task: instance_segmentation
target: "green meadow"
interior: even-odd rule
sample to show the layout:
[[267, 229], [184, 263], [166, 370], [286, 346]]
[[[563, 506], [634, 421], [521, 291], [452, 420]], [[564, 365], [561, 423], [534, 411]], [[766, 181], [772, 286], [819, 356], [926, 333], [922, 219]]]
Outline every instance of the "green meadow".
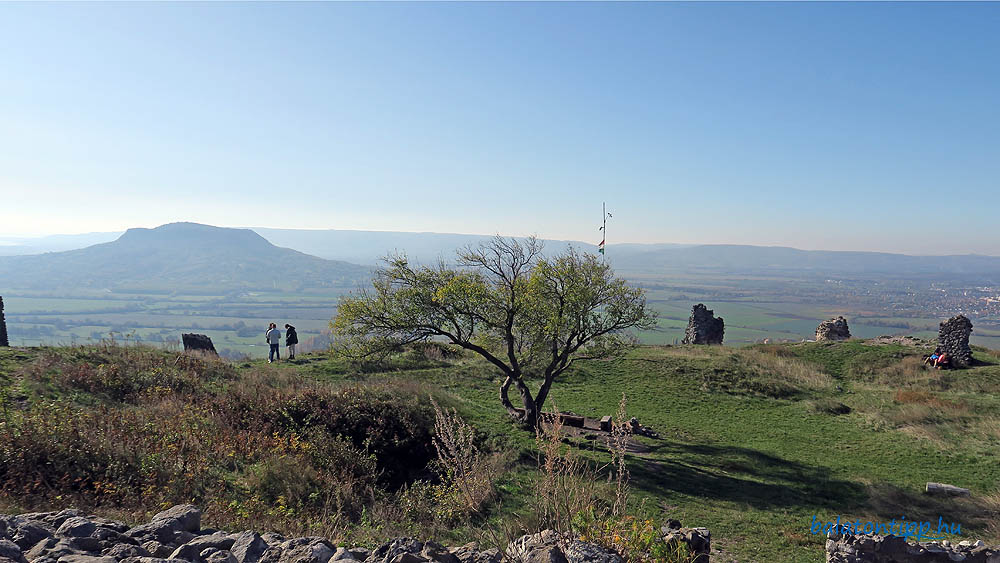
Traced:
[[[658, 433], [660, 438], [636, 436], [626, 460], [630, 478], [629, 513], [661, 524], [670, 518], [711, 529], [716, 560], [813, 562], [821, 559], [825, 537], [810, 533], [810, 519], [875, 521], [906, 520], [961, 523], [961, 532], [949, 538], [1000, 542], [1000, 353], [976, 347], [977, 365], [967, 370], [939, 371], [923, 367], [920, 360], [929, 348], [871, 344], [856, 340], [842, 343], [789, 343], [740, 347], [640, 346], [619, 359], [582, 361], [553, 386], [550, 406], [594, 418], [614, 414], [624, 394], [627, 412]], [[5, 405], [5, 452], [25, 443], [11, 439], [11, 428], [40, 408], [84, 418], [96, 409], [157, 421], [186, 400], [196, 401], [205, 416], [172, 418], [173, 431], [207, 438], [186, 446], [203, 467], [193, 463], [182, 476], [158, 458], [117, 460], [160, 468], [152, 497], [160, 504], [185, 501], [207, 506], [206, 518], [215, 524], [284, 529], [306, 526], [350, 543], [395, 532], [436, 537], [449, 545], [477, 538], [477, 530], [515, 520], [530, 527], [535, 483], [539, 477], [535, 435], [510, 423], [497, 398], [499, 378], [487, 365], [473, 357], [424, 356], [419, 349], [410, 350], [380, 366], [355, 367], [323, 354], [308, 354], [292, 363], [269, 365], [260, 361], [191, 363], [186, 373], [165, 377], [177, 353], [104, 342], [96, 347], [8, 349], [0, 352]], [[387, 514], [378, 524], [361, 517], [335, 517], [310, 502], [324, 481], [311, 469], [268, 477], [259, 450], [235, 450], [226, 457], [208, 452], [211, 434], [230, 436], [232, 421], [217, 412], [276, 412], [275, 438], [291, 431], [284, 418], [294, 404], [297, 420], [308, 420], [322, 393], [375, 393], [389, 393], [390, 412], [423, 412], [430, 396], [453, 408], [475, 428], [483, 447], [509, 460], [496, 479], [497, 497], [477, 514], [442, 527], [419, 517], [420, 511]], [[98, 492], [76, 484], [66, 490], [35, 489], [30, 496], [4, 492], [6, 505], [28, 509], [72, 503], [108, 513], [128, 513], [151, 500], [134, 491]], [[599, 431], [566, 433], [563, 447], [595, 465], [600, 477], [610, 458]], [[82, 483], [101, 481], [102, 464], [73, 465], [71, 452], [61, 452], [61, 466]], [[973, 491], [967, 500], [924, 496], [926, 482], [950, 483]], [[322, 442], [319, 436], [296, 430], [300, 449], [280, 450], [310, 468], [308, 452]], [[243, 486], [279, 492], [284, 513], [261, 508]], [[397, 490], [383, 483], [375, 498], [415, 501]], [[389, 418], [368, 427], [363, 416], [351, 424], [374, 434], [358, 443], [368, 443]], [[64, 429], [54, 428], [36, 437], [49, 445]], [[136, 366], [127, 378], [111, 365]], [[140, 438], [135, 449], [157, 456]], [[353, 412], [355, 402], [339, 403], [341, 412]], [[5, 483], [18, 478], [8, 463]], [[372, 505], [356, 514], [382, 514]], [[273, 389], [274, 409], [262, 389]], [[410, 429], [425, 423], [414, 413]], [[406, 479], [425, 479], [418, 470]]]

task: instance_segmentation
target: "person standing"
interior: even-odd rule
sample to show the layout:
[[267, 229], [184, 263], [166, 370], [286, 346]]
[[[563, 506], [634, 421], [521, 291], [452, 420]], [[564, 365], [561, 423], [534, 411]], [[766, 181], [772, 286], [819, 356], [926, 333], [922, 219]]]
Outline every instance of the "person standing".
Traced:
[[279, 348], [280, 344], [281, 332], [277, 328], [276, 323], [270, 323], [269, 327], [265, 334], [267, 342], [269, 345], [268, 364], [275, 360], [280, 361], [280, 353]]
[[295, 348], [298, 341], [295, 327], [289, 324], [285, 324], [286, 334], [286, 343], [288, 354], [288, 359], [291, 360], [295, 358]]

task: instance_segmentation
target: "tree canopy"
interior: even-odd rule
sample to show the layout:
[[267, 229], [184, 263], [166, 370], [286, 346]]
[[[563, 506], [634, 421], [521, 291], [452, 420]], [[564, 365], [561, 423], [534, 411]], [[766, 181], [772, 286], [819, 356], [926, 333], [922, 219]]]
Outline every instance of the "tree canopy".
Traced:
[[[594, 255], [582, 253], [570, 247], [551, 257], [542, 256], [542, 244], [534, 238], [520, 241], [499, 236], [486, 243], [459, 250], [457, 268], [440, 263], [435, 266], [412, 267], [404, 256], [388, 257], [385, 266], [375, 272], [372, 287], [342, 298], [332, 328], [339, 352], [357, 360], [379, 358], [409, 343], [428, 340], [443, 340], [479, 354], [497, 368], [505, 378], [500, 388], [500, 399], [506, 410], [526, 423], [534, 424], [554, 381], [578, 359], [608, 357], [630, 343], [628, 330], [654, 327], [656, 315], [647, 307], [644, 292], [614, 275], [612, 268]], [[518, 391], [524, 410], [518, 411], [508, 397], [511, 385]], [[528, 380], [540, 380], [536, 393], [530, 390]]]

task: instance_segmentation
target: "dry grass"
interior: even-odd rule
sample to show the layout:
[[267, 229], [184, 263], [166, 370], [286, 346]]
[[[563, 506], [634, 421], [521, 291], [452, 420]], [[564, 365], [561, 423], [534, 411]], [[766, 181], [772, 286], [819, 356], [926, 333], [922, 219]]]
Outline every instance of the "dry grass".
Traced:
[[817, 391], [830, 389], [833, 384], [833, 378], [813, 365], [800, 360], [789, 357], [783, 353], [777, 353], [771, 352], [766, 349], [740, 349], [736, 353], [750, 363], [756, 366], [758, 371], [766, 375], [792, 383], [799, 388]]
[[918, 387], [922, 389], [930, 389], [945, 390], [950, 387], [950, 379], [948, 371], [937, 370], [923, 364], [921, 356], [907, 356], [896, 362], [876, 369], [871, 377], [874, 383], [888, 386], [892, 388], [907, 388]]
[[702, 387], [708, 391], [719, 391], [740, 394], [748, 394], [787, 399], [801, 397], [830, 391], [834, 383], [833, 377], [814, 366], [801, 360], [774, 353], [772, 349], [743, 348], [726, 351], [725, 361], [719, 362], [717, 366], [701, 371]]
[[191, 501], [203, 507], [214, 524], [234, 528], [264, 528], [289, 533], [322, 533], [339, 538], [363, 527], [362, 521], [374, 514], [390, 515], [396, 502], [397, 487], [426, 472], [426, 465], [433, 457], [433, 412], [422, 398], [429, 394], [424, 385], [393, 381], [377, 384], [326, 385], [264, 367], [237, 372], [231, 364], [218, 359], [108, 342], [97, 346], [41, 350], [36, 360], [14, 374], [18, 384], [31, 390], [30, 398], [7, 410], [0, 424], [0, 485], [7, 502], [26, 509], [73, 504], [82, 508], [141, 515], [146, 508]]

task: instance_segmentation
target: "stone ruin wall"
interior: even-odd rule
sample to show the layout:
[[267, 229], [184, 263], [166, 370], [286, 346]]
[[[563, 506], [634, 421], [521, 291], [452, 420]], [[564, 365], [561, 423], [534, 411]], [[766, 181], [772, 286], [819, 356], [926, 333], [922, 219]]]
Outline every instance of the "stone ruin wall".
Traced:
[[929, 542], [907, 542], [904, 538], [896, 536], [862, 535], [841, 535], [829, 534], [826, 544], [826, 563], [952, 563], [958, 561], [966, 563], [1000, 563], [1000, 546], [989, 547], [982, 541], [964, 541], [954, 544], [946, 540]]
[[851, 338], [847, 320], [842, 316], [837, 317], [820, 323], [815, 332], [815, 341], [822, 341], [829, 340], [831, 341], [846, 340]]
[[724, 322], [723, 318], [714, 316], [714, 311], [710, 310], [703, 304], [699, 303], [693, 307], [689, 322], [685, 332], [685, 336], [681, 343], [686, 344], [715, 344], [722, 345], [724, 336]]
[[0, 298], [0, 347], [5, 347], [9, 346], [8, 335], [6, 326], [5, 322], [3, 300], [1, 295]]
[[211, 338], [206, 335], [190, 333], [184, 333], [182, 336], [183, 346], [185, 351], [198, 351], [218, 355]]
[[973, 325], [969, 319], [963, 315], [957, 315], [940, 324], [938, 342], [938, 347], [950, 356], [953, 366], [968, 366], [972, 360], [972, 353], [969, 343]]

